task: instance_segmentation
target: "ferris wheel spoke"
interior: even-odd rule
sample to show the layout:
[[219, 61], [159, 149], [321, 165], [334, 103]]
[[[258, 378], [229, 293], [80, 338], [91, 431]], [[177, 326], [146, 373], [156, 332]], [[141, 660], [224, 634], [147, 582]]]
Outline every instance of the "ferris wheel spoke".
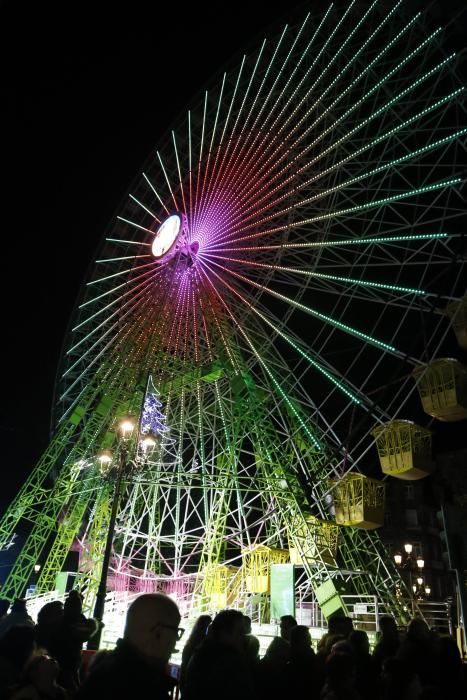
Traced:
[[182, 198], [183, 206], [183, 210], [186, 217], [188, 214], [184, 188], [180, 166], [178, 151], [176, 141], [175, 133], [172, 129], [172, 137], [174, 149], [176, 160], [178, 174], [179, 186]]
[[[156, 277], [161, 274], [162, 270], [158, 270], [154, 273], [152, 269], [151, 270], [147, 270], [143, 273], [134, 277], [129, 280], [128, 279], [124, 282], [111, 288], [104, 292], [94, 297], [92, 297], [85, 302], [84, 302], [78, 307], [80, 310], [103, 299], [103, 298], [115, 293], [124, 288], [128, 289], [128, 286], [135, 283], [142, 279], [145, 280], [149, 278], [152, 274]], [[106, 278], [107, 281], [110, 278]]]
[[[364, 22], [377, 3], [377, 0], [365, 11], [345, 39], [334, 53], [331, 59], [315, 81], [307, 90], [306, 95], [315, 94], [316, 87], [340, 56], [345, 47]], [[365, 42], [346, 65], [328, 86], [320, 98], [322, 100], [326, 94], [338, 81], [341, 76], [347, 71], [367, 45], [374, 37], [398, 6], [396, 5]], [[352, 2], [346, 10], [316, 57], [300, 82], [296, 89], [289, 98], [290, 104], [296, 91], [300, 88], [318, 61], [321, 54], [325, 49], [335, 33], [344, 21], [353, 4]], [[257, 165], [267, 155], [271, 142], [267, 143], [264, 139], [253, 154], [251, 159], [243, 169], [242, 175], [252, 164]], [[286, 125], [296, 114], [306, 98], [304, 96], [295, 107], [285, 124], [280, 128], [278, 133], [280, 134]], [[273, 133], [280, 115], [271, 126]], [[286, 110], [289, 104], [282, 106], [281, 114]], [[240, 188], [245, 181], [244, 176], [239, 183]], [[307, 53], [311, 45], [308, 45], [302, 57]], [[268, 158], [265, 162], [269, 163], [272, 158]], [[275, 105], [270, 112], [270, 116], [272, 115]], [[298, 66], [296, 66], [292, 74], [294, 73]], [[280, 103], [278, 98], [276, 104]], [[254, 177], [254, 166], [252, 173]], [[399, 4], [403, 0], [399, 0]], [[268, 119], [264, 121], [267, 123]]]
[[[79, 386], [83, 379], [90, 371], [105, 355], [112, 347], [119, 338], [123, 341], [130, 336], [133, 330], [133, 325], [129, 324], [128, 328], [120, 328], [117, 332], [106, 344], [99, 352], [94, 355], [86, 365], [84, 370], [68, 385], [65, 391], [59, 396], [59, 400], [62, 401], [71, 393], [75, 386]], [[71, 369], [69, 366], [66, 371], [62, 373], [62, 378], [71, 373]], [[75, 365], [76, 367], [79, 363], [79, 360]], [[85, 357], [82, 355], [81, 360]]]
[[180, 326], [182, 318], [182, 310], [184, 306], [185, 289], [182, 287], [177, 299], [177, 303], [174, 309], [174, 313], [170, 330], [167, 341], [167, 348], [177, 347], [180, 339]]
[[203, 325], [211, 358], [213, 349], [208, 330], [209, 321], [212, 320], [214, 324], [223, 349], [233, 368], [238, 369], [236, 360], [232, 353], [231, 346], [219, 318], [219, 313], [216, 309], [209, 294], [207, 295], [205, 308], [202, 315]]
[[216, 133], [222, 101], [225, 86], [226, 76], [224, 72], [222, 80], [219, 97], [217, 101], [217, 106], [209, 145], [208, 149], [207, 158], [204, 165], [203, 180], [199, 200], [202, 208], [202, 203], [204, 199], [204, 194], [208, 177], [213, 175], [209, 173], [211, 158], [213, 151], [213, 145]]
[[448, 234], [444, 232], [438, 232], [436, 233], [378, 236], [374, 237], [356, 236], [356, 238], [331, 240], [298, 242], [293, 243], [283, 242], [276, 244], [264, 244], [252, 246], [234, 246], [230, 248], [224, 247], [217, 248], [214, 246], [209, 248], [209, 252], [256, 252], [297, 250], [316, 249], [358, 245], [359, 246], [366, 245], [394, 244], [398, 244], [409, 241], [417, 241], [454, 238], [460, 234]]
[[269, 265], [241, 258], [233, 258], [214, 255], [208, 253], [203, 256], [209, 260], [213, 258], [217, 259], [221, 259], [227, 262], [239, 263], [242, 266], [273, 270], [279, 272], [290, 273], [293, 275], [301, 275], [312, 278], [321, 279], [332, 282], [337, 282], [346, 285], [356, 285], [366, 287], [371, 287], [392, 293], [397, 292], [404, 294], [411, 294], [423, 296], [428, 296], [427, 292], [423, 290], [384, 283], [372, 280], [358, 279], [302, 270], [273, 264]]
[[87, 287], [95, 284], [99, 284], [105, 281], [118, 277], [126, 275], [131, 272], [132, 273], [139, 270], [145, 269], [149, 267], [154, 268], [154, 262], [152, 259], [151, 262], [125, 269], [120, 271], [116, 273], [113, 273], [104, 277], [97, 278], [87, 282]]
[[136, 197], [130, 193], [129, 198], [133, 200], [136, 204], [146, 211], [151, 217], [151, 219], [155, 220], [156, 222], [160, 224], [162, 223], [161, 219], [160, 219], [149, 209], [139, 200]]
[[[131, 312], [138, 308], [140, 304], [139, 298], [131, 303], [124, 304], [128, 307], [124, 314], [121, 315], [117, 321], [113, 323], [110, 327], [106, 329], [104, 333], [84, 352], [80, 356], [74, 363], [70, 365], [64, 374], [63, 377], [67, 376], [78, 364], [82, 363], [85, 358], [97, 348], [108, 335], [117, 329], [117, 332], [123, 320], [132, 313]], [[90, 337], [91, 333], [87, 335]], [[102, 327], [102, 323], [100, 327]]]
[[[303, 369], [300, 373], [296, 367], [291, 377], [290, 389], [297, 392], [297, 395], [304, 394], [308, 403], [310, 417], [321, 426], [322, 437], [335, 445], [339, 452], [342, 447], [342, 442], [336, 432], [336, 426], [343, 417], [345, 413], [349, 411], [351, 406], [358, 406], [379, 422], [388, 420], [389, 414], [367, 395], [363, 391], [363, 387], [358, 388], [351, 385], [343, 378], [344, 388], [335, 382], [335, 378], [340, 376], [340, 372], [326, 361], [326, 365], [335, 376], [330, 375], [329, 369], [324, 371], [327, 381], [331, 380], [333, 387], [330, 391], [326, 390], [326, 397], [318, 407], [308, 394], [304, 392], [303, 385], [308, 369]], [[325, 410], [327, 404], [332, 401], [335, 392], [338, 391], [343, 397], [346, 395], [345, 384], [354, 397], [360, 397], [360, 402], [353, 401], [344, 408], [335, 418], [333, 424], [327, 420]], [[283, 377], [290, 371], [290, 360], [281, 367]], [[320, 357], [321, 364], [325, 362], [324, 358]]]
[[135, 308], [143, 297], [147, 294], [148, 287], [150, 286], [151, 282], [147, 282], [143, 288], [136, 293], [133, 294], [131, 298], [123, 303], [121, 303], [118, 309], [109, 314], [102, 322], [95, 326], [93, 328], [90, 332], [83, 336], [79, 341], [69, 348], [66, 354], [72, 354], [84, 343], [88, 341], [92, 336], [106, 326], [112, 318], [121, 314], [122, 310], [128, 307]]
[[193, 213], [193, 226], [197, 229], [199, 226], [198, 218], [199, 194], [199, 188], [201, 180], [201, 172], [206, 126], [208, 98], [208, 91], [205, 91], [204, 96], [204, 101], [202, 123], [200, 143], [196, 173], [196, 186]]
[[155, 151], [159, 162], [159, 164], [163, 174], [169, 191], [175, 207], [175, 211], [178, 211], [180, 208], [176, 199], [166, 170], [160, 153], [159, 151]]
[[[275, 168], [287, 157], [287, 153], [296, 151], [301, 141], [316, 128], [319, 122], [346, 94], [359, 80], [365, 76], [372, 67], [389, 49], [395, 41], [403, 32], [396, 36], [364, 70], [328, 108], [311, 125], [307, 125], [306, 131], [291, 145], [286, 154], [280, 152], [280, 147], [275, 150], [262, 168], [269, 167], [270, 161], [274, 162]], [[396, 70], [394, 69], [381, 80], [348, 111], [332, 124], [320, 133], [319, 137], [307, 145], [304, 151], [295, 156], [294, 160], [298, 162], [306, 153], [336, 127], [374, 93], [378, 86], [382, 84], [391, 77]], [[364, 126], [382, 114], [399, 99], [403, 97], [410, 89], [407, 89], [375, 111], [365, 120], [349, 132], [338, 139], [334, 139], [331, 145], [324, 153], [334, 150], [338, 145], [343, 143]], [[318, 98], [308, 110], [298, 124], [295, 119], [292, 131], [288, 137], [299, 128], [299, 124], [306, 119], [315, 109], [322, 98]], [[404, 62], [410, 59], [437, 35], [440, 30], [436, 30], [428, 39], [423, 42], [406, 58]], [[253, 172], [249, 176], [258, 178], [260, 173]], [[416, 20], [415, 16], [408, 24], [406, 30]], [[278, 137], [287, 124], [283, 124], [277, 135]], [[424, 76], [425, 79], [432, 76], [433, 70]], [[446, 62], [442, 62], [437, 68], [443, 67]], [[292, 119], [292, 113], [288, 119]], [[401, 68], [403, 64], [398, 66]]]
[[[203, 296], [200, 294], [198, 298], [200, 299], [199, 309], [200, 313], [200, 318], [201, 322], [199, 326], [200, 330], [200, 344], [202, 339], [204, 339], [207, 351], [207, 359], [211, 364], [213, 360], [213, 351], [212, 344], [211, 335], [208, 329], [208, 326], [206, 314], [205, 305], [202, 300]], [[200, 290], [199, 279], [199, 275], [196, 275], [195, 281], [196, 285], [196, 291], [199, 295]]]
[[103, 259], [99, 259], [94, 262], [97, 264], [102, 264], [106, 263], [119, 262], [125, 260], [135, 260], [143, 258], [151, 258], [151, 254], [141, 254], [143, 255], [123, 256]]
[[[224, 155], [221, 168], [224, 164], [232, 142], [233, 144], [233, 149], [231, 150], [229, 158], [223, 170], [226, 175], [222, 175], [218, 189], [224, 192], [224, 181], [230, 179], [228, 175], [234, 157], [236, 153], [237, 146], [241, 145], [244, 127], [235, 139], [233, 135], [237, 134], [237, 129], [253, 84], [267, 42], [265, 38], [258, 52], [248, 84], [245, 89], [243, 99], [239, 109], [231, 132], [232, 138], [230, 139]], [[242, 65], [246, 58], [245, 55], [242, 60]]]
[[[219, 186], [219, 178], [230, 144], [230, 140], [225, 148], [223, 148], [224, 141], [235, 101], [245, 62], [246, 57], [244, 55], [238, 72], [229, 106], [220, 138], [215, 149], [216, 154], [212, 169], [211, 177], [205, 195], [201, 195], [204, 207], [211, 202], [211, 195], [216, 193]], [[210, 153], [213, 148], [215, 128], [212, 135]], [[223, 153], [220, 166], [217, 166], [220, 154]], [[224, 73], [224, 79], [222, 89], [223, 91], [226, 75]], [[216, 117], [216, 122], [219, 114], [220, 102], [219, 102], [219, 108]]]
[[89, 323], [116, 304], [121, 302], [124, 298], [130, 295], [135, 293], [139, 293], [139, 290], [149, 284], [148, 279], [148, 275], [144, 275], [143, 282], [128, 290], [110, 302], [93, 314], [83, 320], [78, 324], [72, 328], [72, 332], [75, 332], [81, 328], [85, 325]]
[[144, 172], [142, 172], [142, 176], [147, 184], [148, 184], [151, 190], [156, 197], [166, 214], [166, 216], [170, 214], [169, 210], [162, 199], [152, 183], [148, 177]]
[[[388, 285], [382, 288], [377, 284], [370, 284], [366, 285], [364, 280], [354, 280], [350, 278], [339, 279], [332, 275], [323, 275], [318, 273], [316, 280], [311, 280], [308, 287], [312, 293], [342, 296], [342, 286], [351, 288], [346, 291], [347, 298], [351, 295], [352, 299], [364, 302], [376, 303], [390, 307], [403, 309], [407, 311], [414, 310], [418, 312], [431, 310], [434, 299], [439, 300], [439, 294], [434, 291], [429, 293], [420, 291]], [[275, 278], [275, 284], [285, 286], [289, 289], [295, 287], [299, 290], [301, 289], [300, 280], [284, 275], [281, 279]], [[248, 279], [259, 283], [262, 278], [258, 275], [250, 275]], [[453, 300], [457, 297], [445, 297], [446, 301]]]
[[[455, 177], [440, 182], [436, 182], [425, 186], [404, 191], [396, 195], [386, 197], [351, 207], [341, 209], [337, 209], [331, 212], [287, 224], [269, 229], [264, 229], [257, 233], [241, 236], [236, 236], [236, 242], [255, 239], [279, 232], [283, 232], [285, 228], [290, 229], [294, 229], [318, 222], [334, 219], [351, 214], [381, 207], [393, 203], [402, 201], [420, 194], [424, 194], [448, 187], [454, 186], [462, 183], [462, 178]], [[249, 230], [251, 226], [236, 230], [237, 234]], [[265, 220], [260, 220], [255, 222], [255, 228], [260, 227]], [[295, 207], [289, 207], [281, 213], [291, 212]], [[222, 243], [217, 245], [222, 248]]]
[[[308, 314], [313, 316], [342, 331], [350, 334], [364, 341], [396, 356], [402, 359], [406, 359], [406, 355], [391, 345], [370, 336], [354, 328], [305, 305], [297, 302], [289, 297], [257, 283], [230, 269], [216, 263], [212, 262], [212, 264], [240, 280], [261, 290], [276, 298], [281, 300]], [[412, 360], [416, 363], [418, 361]]]
[[[223, 190], [223, 175], [225, 162], [233, 139], [231, 138], [227, 141], [227, 145], [223, 148], [221, 148], [223, 145], [238, 90], [246, 59], [246, 56], [244, 55], [241, 62], [230, 103], [221, 136], [216, 149], [216, 159], [213, 168], [213, 174], [216, 173], [215, 177], [212, 181], [204, 199], [204, 206], [212, 204], [213, 197], [217, 201], [216, 193]], [[241, 111], [240, 109], [237, 119], [232, 129], [231, 134], [235, 133], [236, 128]], [[217, 168], [217, 162], [222, 151], [222, 160]]]
[[219, 300], [234, 323], [238, 331], [244, 338], [254, 355], [258, 360], [261, 366], [270, 380], [272, 381], [273, 385], [299, 422], [307, 435], [317, 449], [322, 449], [320, 443], [316, 437], [306, 425], [295, 407], [282, 388], [280, 384], [274, 376], [272, 372], [268, 367], [244, 330], [238, 322], [231, 309], [219, 294], [218, 290], [214, 286], [209, 278], [203, 270], [203, 273], [206, 277], [207, 281], [213, 289], [214, 293], [218, 296]]
[[[250, 308], [262, 321], [278, 335], [282, 338], [300, 355], [311, 365], [320, 372], [336, 387], [355, 403], [371, 413], [373, 413], [374, 407], [374, 402], [368, 400], [366, 396], [360, 393], [356, 387], [349, 388], [348, 383], [334, 368], [332, 373], [319, 362], [310, 355], [310, 353], [303, 350], [298, 342], [293, 340], [254, 306], [237, 290], [229, 284], [215, 272], [211, 270], [218, 280], [244, 304]], [[379, 418], [378, 413], [374, 416]]]
[[[387, 72], [358, 100], [326, 128], [320, 131], [318, 136], [307, 145], [307, 150], [313, 148], [340, 124], [344, 122], [348, 117], [377, 92], [380, 87], [387, 84], [389, 80], [398, 73], [428, 45], [437, 37], [441, 30], [437, 29], [397, 63]], [[387, 44], [383, 48], [380, 52], [363, 70], [323, 111], [315, 121], [308, 125], [294, 144], [295, 147], [314, 130], [327, 114], [337, 106], [348, 93], [352, 89], [364, 78], [403, 35], [404, 29]], [[387, 112], [389, 108], [398, 102], [428, 79], [437, 73], [453, 60], [455, 54], [451, 55], [423, 74], [415, 81], [398, 93], [376, 110], [355, 129], [358, 130], [378, 116]], [[311, 112], [310, 108], [299, 122], [294, 124], [292, 133], [297, 131]], [[341, 143], [349, 138], [351, 131], [335, 141], [334, 148]], [[417, 18], [417, 15], [405, 26], [407, 30]], [[313, 108], [317, 107], [315, 102]]]
[[[412, 85], [393, 97], [381, 107], [375, 111], [349, 132], [338, 139], [334, 139], [330, 147], [316, 157], [314, 161], [321, 158], [337, 148], [341, 144], [345, 143], [349, 138], [377, 117], [386, 113], [395, 103], [403, 98], [422, 82], [438, 72], [443, 68], [453, 59], [454, 55], [452, 55], [443, 61], [422, 76]], [[325, 133], [321, 132], [318, 138], [307, 145], [307, 151], [318, 144], [319, 140], [325, 137]], [[272, 177], [272, 182], [270, 176], [267, 177], [268, 186], [283, 173], [283, 171]], [[311, 163], [301, 166], [298, 171], [305, 170], [313, 164], [313, 160]], [[452, 94], [452, 100], [463, 91], [459, 89]], [[422, 113], [425, 117], [431, 110], [431, 105]], [[305, 134], [294, 144], [294, 148], [298, 147], [298, 142], [307, 134]], [[350, 115], [347, 113], [340, 118], [339, 122]], [[276, 168], [280, 160], [275, 160], [275, 166]], [[358, 102], [357, 105], [351, 108], [351, 112], [358, 106]], [[280, 185], [286, 187], [287, 181]], [[371, 97], [372, 90], [366, 95]], [[301, 152], [300, 157], [304, 156], [305, 152]], [[329, 131], [334, 127], [328, 127], [327, 131]], [[364, 102], [363, 97], [359, 102]], [[278, 188], [273, 188], [273, 192]], [[337, 122], [332, 126], [336, 126]], [[295, 160], [299, 160], [298, 156]], [[253, 177], [252, 173], [249, 177]], [[311, 130], [311, 125], [308, 130]]]
[[[396, 2], [394, 6], [377, 27], [374, 31], [369, 33], [367, 38], [356, 52], [352, 53], [351, 59], [345, 65], [334, 79], [318, 99], [322, 100], [327, 93], [332, 88], [354, 63], [357, 58], [385, 25], [393, 14], [399, 7], [401, 2]], [[354, 34], [355, 29], [347, 38], [342, 46], [333, 55], [323, 72], [320, 74], [311, 87], [307, 87], [303, 96], [298, 98], [294, 108], [284, 122], [279, 128], [279, 135], [285, 130], [290, 122], [295, 118], [297, 113], [302, 106], [314, 92], [315, 88], [340, 54], [344, 46]], [[290, 101], [295, 100], [313, 68], [317, 62], [319, 54], [304, 75], [300, 82], [290, 96]], [[419, 15], [419, 12], [390, 43], [386, 45], [385, 52], [400, 36], [404, 32], [413, 24]], [[271, 127], [275, 129], [286, 110], [286, 106], [285, 104], [280, 113]], [[313, 109], [316, 107], [317, 101], [313, 103]], [[270, 155], [266, 162], [270, 160], [272, 156]], [[306, 117], [311, 111], [306, 112]], [[357, 26], [361, 24], [360, 20]]]
[[[343, 17], [341, 17], [334, 27], [329, 36], [315, 58], [312, 65], [314, 66], [318, 61], [321, 55], [326, 48], [329, 43], [334, 35], [338, 30], [342, 23], [345, 17], [350, 10], [350, 6], [345, 12]], [[258, 95], [260, 94], [271, 65], [271, 62], [266, 74], [266, 75], [258, 91]], [[285, 34], [286, 28], [278, 41], [281, 42]], [[327, 12], [326, 15], [323, 19], [322, 24], [326, 18]], [[276, 53], [279, 47], [280, 46], [276, 46]], [[251, 107], [253, 108], [255, 105], [255, 101]], [[244, 124], [246, 125], [248, 122], [248, 118]], [[355, 4], [352, 1], [351, 5]], [[252, 112], [250, 109], [250, 116]], [[303, 30], [303, 24], [302, 27]]]
[[[117, 220], [121, 221], [128, 224], [134, 228], [138, 229], [150, 234], [153, 234], [153, 231], [150, 229], [135, 222], [118, 215], [116, 216]], [[148, 245], [149, 247], [149, 244], [145, 244]]]
[[[270, 215], [257, 220], [250, 221], [248, 225], [231, 231], [227, 236], [219, 235], [213, 238], [213, 243], [217, 242], [219, 238], [224, 241], [229, 241], [234, 237], [237, 241], [242, 239], [237, 237], [238, 233], [246, 230], [250, 227], [261, 225], [307, 205], [313, 202], [318, 202], [331, 194], [341, 191], [345, 194], [346, 188], [359, 182], [364, 179], [386, 171], [390, 174], [394, 167], [407, 161], [411, 161], [414, 157], [426, 152], [433, 150], [450, 142], [457, 140], [466, 133], [467, 129], [463, 129], [440, 140], [427, 145], [415, 151], [407, 153], [403, 156], [351, 179], [311, 197], [303, 198], [300, 203], [278, 211], [274, 209]], [[270, 205], [276, 207], [280, 202], [290, 198], [290, 193], [276, 198]], [[407, 192], [401, 197], [406, 197], [423, 192], [423, 187]], [[397, 198], [391, 199], [376, 200], [376, 204], [385, 203], [391, 201], [397, 201]], [[367, 205], [360, 205], [359, 210], [373, 207], [371, 200]], [[243, 218], [241, 222], [246, 222], [250, 219], [254, 219], [255, 214]], [[459, 179], [454, 179], [447, 184], [455, 184], [462, 181]], [[428, 186], [432, 188], [431, 182]]]
[[119, 239], [108, 237], [104, 239], [109, 242], [115, 243], [126, 246], [129, 245], [135, 245], [141, 248], [142, 247], [150, 247], [152, 246], [148, 243], [141, 241], [129, 240]]
[[277, 41], [268, 64], [264, 70], [262, 79], [257, 89], [247, 115], [244, 120], [240, 131], [239, 138], [240, 147], [234, 157], [229, 160], [229, 170], [234, 173], [238, 167], [238, 162], [244, 151], [246, 143], [248, 142], [248, 135], [247, 128], [251, 131], [253, 127], [250, 124], [250, 120], [254, 118], [256, 105], [260, 100], [268, 79], [272, 71], [273, 63], [279, 49], [287, 32], [288, 27], [285, 26]]
[[[417, 297], [419, 301], [416, 305], [412, 299], [406, 299], [395, 296], [391, 298], [391, 296], [383, 297], [374, 293], [369, 290], [367, 294], [362, 293], [352, 290], [352, 301], [357, 302], [374, 304], [393, 309], [399, 309], [404, 312], [412, 311], [418, 314], [421, 312], [431, 313], [432, 309], [430, 299], [439, 298], [434, 294], [428, 295], [423, 299]], [[309, 287], [310, 291], [315, 291], [316, 293], [335, 296], [337, 298], [342, 297], [342, 290], [334, 286], [325, 284], [319, 285], [311, 285]]]
[[127, 338], [133, 334], [134, 330], [138, 325], [139, 317], [135, 318], [126, 328], [122, 322], [133, 313], [144, 309], [151, 302], [151, 296], [149, 293], [142, 306], [140, 298], [131, 308], [130, 306], [117, 322], [112, 325], [102, 337], [89, 348], [86, 353], [82, 353], [73, 365], [68, 367], [67, 374], [75, 368], [75, 367], [84, 360], [86, 356], [98, 347], [103, 339], [113, 331], [116, 330], [115, 333], [98, 354], [86, 367], [84, 371], [77, 379], [81, 379], [89, 370], [91, 366], [101, 358], [102, 354], [109, 351], [112, 345], [119, 341], [124, 343]]
[[[242, 175], [257, 153], [262, 144], [251, 153], [260, 134], [265, 128], [275, 109], [282, 99], [290, 81], [302, 62], [306, 52], [303, 53], [293, 67], [292, 74], [287, 82], [280, 90], [275, 102], [270, 106], [266, 115], [263, 120], [261, 130], [257, 128], [258, 121], [262, 118], [264, 111], [268, 106], [276, 90], [277, 84], [282, 77], [288, 62], [290, 61], [292, 54], [309, 18], [308, 14], [305, 19], [294, 38], [292, 44], [281, 65], [277, 70], [276, 76], [270, 88], [268, 93], [263, 100], [257, 112], [250, 130], [254, 136], [251, 141], [243, 141], [238, 157], [242, 156], [242, 150], [245, 152], [240, 163], [236, 166], [237, 178]], [[276, 48], [272, 59], [273, 61], [287, 30], [286, 26]]]
[[199, 363], [200, 358], [199, 337], [199, 331], [197, 313], [197, 306], [195, 296], [195, 291], [194, 286], [191, 286], [190, 291], [190, 297], [191, 319], [190, 317], [191, 328], [194, 332], [193, 335], [193, 339], [194, 359], [196, 364]]
[[188, 110], [187, 117], [188, 141], [188, 181], [189, 203], [189, 212], [190, 220], [194, 221], [193, 198], [193, 175], [192, 152], [192, 135], [191, 114], [191, 110]]
[[[464, 92], [466, 88], [458, 88], [433, 104], [382, 134], [369, 141], [358, 149], [346, 155], [331, 166], [320, 171], [300, 184], [300, 188], [305, 189], [320, 179], [337, 171], [351, 161], [369, 151], [377, 145], [389, 140], [410, 125], [457, 98]], [[261, 187], [257, 187], [255, 194], [247, 203], [240, 208], [237, 219], [245, 220], [244, 216], [270, 199], [276, 188], [270, 188], [274, 182], [280, 181], [280, 188], [287, 193], [276, 198], [270, 205], [275, 205], [291, 196], [287, 191], [287, 186], [294, 180], [294, 176], [287, 176], [288, 167], [285, 167], [269, 177]], [[399, 158], [393, 159], [379, 167], [341, 184], [330, 192], [349, 185], [365, 177], [373, 176], [378, 173], [396, 166], [430, 151], [445, 146], [461, 137], [466, 131], [461, 130], [406, 154]], [[335, 147], [333, 145], [299, 167], [296, 173], [305, 172], [325, 157]], [[349, 139], [360, 127], [356, 127], [347, 135]], [[432, 132], [428, 130], [427, 137], [431, 136]], [[235, 220], [229, 222], [234, 225]], [[303, 206], [307, 201], [302, 201]], [[263, 196], [257, 196], [264, 192]], [[308, 202], [313, 201], [311, 197]]]

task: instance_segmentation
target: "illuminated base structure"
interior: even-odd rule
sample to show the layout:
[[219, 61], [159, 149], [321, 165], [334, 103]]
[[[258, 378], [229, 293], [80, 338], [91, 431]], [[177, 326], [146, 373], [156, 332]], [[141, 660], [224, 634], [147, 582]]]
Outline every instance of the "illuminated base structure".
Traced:
[[[139, 175], [111, 225], [72, 318], [58, 377], [54, 439], [0, 522], [0, 543], [20, 532], [25, 541], [0, 594], [10, 600], [23, 594], [35, 564], [42, 563], [36, 591], [53, 592], [70, 550], [79, 550], [80, 562], [74, 585], [84, 594], [88, 611], [93, 609], [110, 519], [115, 477], [97, 469], [97, 453], [106, 448], [124, 473], [107, 584], [117, 597], [158, 590], [174, 595], [186, 617], [235, 605], [257, 620], [269, 620], [272, 566], [294, 564], [297, 574], [296, 596], [319, 607], [324, 617], [351, 612], [349, 601], [377, 601], [379, 611], [406, 621], [408, 592], [375, 529], [384, 521], [384, 492], [372, 430], [393, 420], [424, 420], [413, 374], [439, 355], [453, 320], [444, 311], [463, 297], [459, 223], [462, 212], [460, 162], [466, 122], [454, 56], [442, 52], [439, 29], [427, 34], [419, 15], [407, 17], [400, 1], [387, 14], [374, 2], [356, 11], [352, 3], [340, 16], [332, 7], [318, 20], [309, 17], [247, 56], [194, 104]], [[114, 426], [123, 414], [132, 414], [139, 424], [123, 453]], [[140, 447], [140, 436], [152, 432], [157, 446], [150, 454]]]

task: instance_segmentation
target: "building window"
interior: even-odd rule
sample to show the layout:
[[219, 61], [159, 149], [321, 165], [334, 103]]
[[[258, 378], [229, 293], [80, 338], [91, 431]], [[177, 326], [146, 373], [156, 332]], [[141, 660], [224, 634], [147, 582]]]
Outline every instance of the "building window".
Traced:
[[422, 546], [421, 542], [414, 542], [413, 545], [413, 553], [415, 557], [423, 558], [423, 555]]
[[409, 526], [414, 527], [418, 526], [418, 515], [416, 510], [414, 509], [406, 509], [405, 514], [406, 524]]
[[404, 487], [405, 495], [405, 499], [408, 500], [414, 500], [415, 495], [414, 486], [412, 485], [405, 485]]

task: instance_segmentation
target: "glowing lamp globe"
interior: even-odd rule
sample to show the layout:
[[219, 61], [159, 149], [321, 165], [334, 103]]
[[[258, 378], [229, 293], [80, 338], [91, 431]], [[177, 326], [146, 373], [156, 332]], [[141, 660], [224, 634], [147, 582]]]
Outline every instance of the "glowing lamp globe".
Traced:
[[118, 428], [121, 436], [123, 440], [129, 439], [135, 427], [135, 420], [130, 416], [124, 416], [119, 422]]
[[99, 454], [97, 458], [99, 462], [100, 471], [103, 476], [107, 475], [113, 458], [111, 452], [108, 450], [102, 450]]
[[156, 447], [157, 441], [157, 437], [153, 431], [150, 431], [142, 437], [141, 442], [141, 447], [145, 453], [151, 452]]

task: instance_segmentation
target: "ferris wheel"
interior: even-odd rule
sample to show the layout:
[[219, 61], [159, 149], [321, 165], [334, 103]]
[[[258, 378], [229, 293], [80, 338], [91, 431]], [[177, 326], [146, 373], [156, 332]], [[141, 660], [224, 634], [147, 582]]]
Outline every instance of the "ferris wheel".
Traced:
[[[210, 85], [149, 156], [110, 226], [73, 316], [57, 382], [57, 437], [2, 522], [4, 533], [37, 507], [38, 519], [6, 585], [6, 595], [19, 590], [32, 556], [43, 548], [58, 518], [56, 537], [39, 583], [46, 591], [74, 540], [81, 542], [83, 557], [82, 589], [92, 591], [101, 556], [112, 491], [92, 467], [97, 449], [112, 446], [115, 416], [130, 411], [160, 440], [152, 456], [142, 459], [136, 445], [117, 521], [112, 568], [115, 585], [148, 591], [155, 584], [192, 601], [198, 595], [213, 606], [230, 601], [236, 586], [250, 592], [264, 592], [255, 551], [284, 562], [293, 551], [320, 603], [343, 607], [338, 581], [358, 592], [377, 592], [389, 609], [396, 604], [396, 575], [369, 523], [343, 528], [335, 524], [334, 486], [348, 473], [376, 476], [373, 429], [395, 419], [422, 417], [413, 372], [438, 357], [450, 329], [444, 309], [463, 295], [460, 231], [463, 146], [467, 132], [462, 88], [456, 74], [456, 56], [443, 50], [443, 28], [426, 31], [421, 14], [408, 15], [399, 1], [387, 12], [375, 2], [311, 17], [264, 42]], [[337, 548], [318, 546], [317, 523], [334, 537]], [[43, 486], [56, 465], [59, 475], [48, 493]], [[219, 582], [220, 571], [229, 573], [231, 597]]]

